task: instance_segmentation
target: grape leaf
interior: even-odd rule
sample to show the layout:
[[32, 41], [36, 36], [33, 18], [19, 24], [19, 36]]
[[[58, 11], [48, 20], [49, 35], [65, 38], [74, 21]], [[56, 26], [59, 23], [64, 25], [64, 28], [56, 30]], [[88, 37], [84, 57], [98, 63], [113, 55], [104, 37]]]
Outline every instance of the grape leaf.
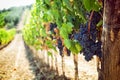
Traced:
[[71, 41], [69, 39], [65, 39], [64, 42], [65, 45], [69, 50], [71, 46]]
[[92, 6], [93, 6], [95, 0], [83, 0], [83, 4], [84, 4], [86, 10], [91, 11], [92, 10]]
[[101, 7], [98, 2], [99, 1], [93, 0], [83, 0], [83, 3], [86, 10], [89, 11], [94, 10], [95, 11], [99, 11], [99, 10]]
[[82, 50], [82, 46], [77, 42], [76, 41], [75, 46], [78, 52], [80, 52]]
[[70, 34], [72, 30], [73, 25], [69, 22], [67, 23], [63, 23], [62, 27], [60, 29], [60, 35], [63, 36], [61, 37], [65, 39], [68, 38], [68, 34]]
[[101, 7], [99, 3], [96, 1], [95, 1], [93, 5], [92, 10], [97, 11], [99, 11]]
[[40, 35], [44, 37], [48, 36], [47, 35], [45, 29], [41, 28], [40, 31]]
[[45, 0], [45, 4], [46, 2], [49, 6], [50, 3], [50, 0]]
[[62, 25], [62, 29], [66, 29], [67, 34], [68, 33], [71, 33], [73, 25], [72, 23], [68, 22], [69, 23], [65, 23]]
[[63, 4], [71, 11], [72, 11], [72, 7], [70, 3], [70, 0], [63, 0]]
[[60, 36], [65, 39], [68, 38], [68, 34], [66, 29], [61, 27], [60, 30]]
[[97, 23], [97, 27], [101, 26], [103, 24], [103, 20], [101, 20]]

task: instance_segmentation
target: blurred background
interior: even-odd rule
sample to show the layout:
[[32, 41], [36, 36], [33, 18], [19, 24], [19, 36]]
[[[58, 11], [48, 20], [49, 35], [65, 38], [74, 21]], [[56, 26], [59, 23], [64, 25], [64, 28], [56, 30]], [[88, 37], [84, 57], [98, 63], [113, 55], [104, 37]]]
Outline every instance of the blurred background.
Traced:
[[16, 7], [21, 6], [29, 5], [35, 3], [35, 0], [0, 0], [0, 10], [5, 9], [9, 9], [7, 8], [18, 6]]

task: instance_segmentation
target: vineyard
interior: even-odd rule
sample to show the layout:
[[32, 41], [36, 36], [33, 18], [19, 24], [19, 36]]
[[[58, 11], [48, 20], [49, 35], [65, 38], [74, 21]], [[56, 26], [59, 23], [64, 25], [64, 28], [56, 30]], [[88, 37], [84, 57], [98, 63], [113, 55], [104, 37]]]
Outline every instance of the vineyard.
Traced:
[[[50, 50], [53, 50], [61, 55], [62, 59], [62, 66], [64, 66], [64, 57], [65, 55], [69, 56], [72, 54], [74, 55], [75, 73], [75, 79], [78, 80], [78, 54], [80, 53], [84, 55], [86, 61], [90, 61], [93, 57], [95, 55], [97, 56], [98, 60], [100, 60], [102, 55], [101, 46], [101, 39], [100, 41], [101, 36], [102, 26], [103, 12], [103, 8], [102, 1], [98, 1], [94, 0], [93, 1], [87, 0], [81, 1], [73, 0], [57, 1], [43, 0], [39, 0], [41, 1], [36, 1], [31, 11], [31, 16], [30, 20], [26, 25], [23, 30], [23, 37], [26, 43], [27, 44], [36, 48], [36, 49], [47, 50], [47, 54], [52, 57], [54, 55], [52, 51]], [[63, 74], [65, 77], [65, 74], [63, 70]], [[92, 5], [94, 6], [89, 6]], [[98, 67], [99, 69], [99, 64]]]
[[[83, 52], [87, 61], [91, 60], [91, 59], [93, 55], [99, 55], [97, 56], [101, 57], [101, 47], [100, 35], [99, 35], [101, 30], [102, 20], [102, 11], [102, 2], [98, 2], [94, 0], [93, 1], [93, 3], [88, 2], [84, 1], [68, 1], [70, 0], [64, 1], [52, 1], [46, 0], [47, 1], [40, 0], [42, 1], [36, 1], [36, 3], [33, 8], [31, 12], [31, 19], [24, 29], [23, 32], [24, 39], [27, 44], [35, 46], [36, 48], [40, 48], [40, 49], [44, 48], [48, 49], [48, 53], [50, 48], [55, 50], [58, 46], [61, 57], [66, 50], [69, 56], [71, 54], [69, 53], [77, 54], [81, 52]], [[93, 7], [88, 6], [88, 5], [92, 5], [90, 4], [94, 4]], [[81, 5], [81, 11], [79, 8]], [[97, 50], [98, 52], [95, 51]], [[58, 4], [59, 2], [59, 6]], [[95, 48], [96, 46], [96, 50]]]
[[[120, 37], [120, 27], [119, 29], [120, 23], [120, 12], [119, 5], [120, 1], [118, 0], [114, 1], [106, 0], [36, 0], [36, 2], [30, 7], [25, 8], [25, 7], [12, 8], [8, 10], [6, 10], [0, 11], [0, 47], [5, 45], [11, 42], [14, 38], [15, 34], [20, 37], [21, 42], [22, 40], [21, 46], [23, 43], [24, 49], [22, 50], [26, 50], [26, 54], [28, 60], [30, 64], [35, 66], [37, 67], [33, 67], [33, 73], [37, 76], [33, 79], [38, 80], [119, 80], [119, 77], [117, 76], [120, 72], [119, 67], [119, 58], [120, 48], [119, 50], [120, 44], [119, 45]], [[117, 74], [114, 77], [113, 74]], [[25, 16], [23, 17], [21, 19], [21, 16]], [[25, 54], [20, 54], [24, 55], [25, 57]], [[17, 70], [16, 67], [15, 70]], [[109, 6], [112, 5], [114, 6]], [[25, 78], [28, 79], [30, 78]]]
[[[14, 8], [14, 7], [7, 10], [5, 10], [5, 9], [0, 11], [0, 50], [2, 48], [11, 42], [14, 38], [16, 31], [15, 27], [18, 23], [20, 19], [21, 15], [23, 11], [23, 7], [18, 7]], [[13, 14], [14, 13], [16, 14]]]

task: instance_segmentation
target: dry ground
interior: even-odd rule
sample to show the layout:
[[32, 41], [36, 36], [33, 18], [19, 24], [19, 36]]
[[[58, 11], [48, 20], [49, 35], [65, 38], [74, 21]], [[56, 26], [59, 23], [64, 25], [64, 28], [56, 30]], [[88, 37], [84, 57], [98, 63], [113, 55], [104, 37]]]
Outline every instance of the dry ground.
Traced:
[[[13, 41], [6, 47], [4, 49], [0, 50], [0, 80], [32, 80], [34, 78], [34, 74], [33, 73], [31, 69], [30, 71], [30, 62], [26, 59], [26, 55], [27, 51], [26, 51], [22, 37], [22, 34], [21, 33], [17, 33]], [[17, 27], [18, 30], [21, 30], [23, 26], [24, 15], [23, 15], [20, 22]]]

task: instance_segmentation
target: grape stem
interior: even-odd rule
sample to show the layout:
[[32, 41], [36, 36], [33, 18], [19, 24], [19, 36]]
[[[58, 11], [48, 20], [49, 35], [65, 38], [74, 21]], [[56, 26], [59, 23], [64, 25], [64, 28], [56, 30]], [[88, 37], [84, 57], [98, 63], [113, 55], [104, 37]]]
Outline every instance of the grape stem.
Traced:
[[88, 33], [90, 33], [90, 26], [93, 15], [94, 11], [92, 11], [90, 15], [89, 21], [88, 24]]
[[101, 15], [102, 19], [103, 17], [103, 16], [101, 12], [98, 13]]

